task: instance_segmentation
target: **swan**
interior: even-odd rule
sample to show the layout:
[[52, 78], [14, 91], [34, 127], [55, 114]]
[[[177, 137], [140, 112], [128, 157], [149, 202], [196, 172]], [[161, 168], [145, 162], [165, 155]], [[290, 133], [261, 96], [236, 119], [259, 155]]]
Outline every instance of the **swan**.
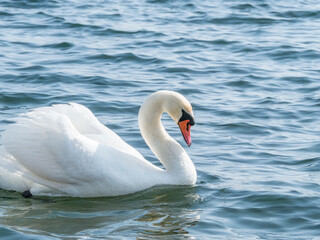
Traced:
[[166, 111], [178, 125], [186, 143], [189, 147], [191, 143], [190, 127], [195, 124], [192, 107], [185, 97], [176, 92], [163, 90], [151, 94], [140, 107], [138, 118], [138, 122], [141, 134], [147, 144], [162, 164], [163, 168], [155, 166], [147, 160], [135, 149], [124, 141], [115, 133], [107, 127], [100, 123], [90, 110], [82, 105], [74, 103], [53, 105], [48, 107], [40, 107], [18, 117], [2, 134], [2, 149], [0, 157], [0, 188], [22, 192], [24, 197], [31, 197], [35, 195], [83, 197], [115, 196], [128, 194], [144, 190], [157, 185], [194, 185], [197, 177], [195, 166], [182, 146], [167, 133], [161, 122], [161, 116]]

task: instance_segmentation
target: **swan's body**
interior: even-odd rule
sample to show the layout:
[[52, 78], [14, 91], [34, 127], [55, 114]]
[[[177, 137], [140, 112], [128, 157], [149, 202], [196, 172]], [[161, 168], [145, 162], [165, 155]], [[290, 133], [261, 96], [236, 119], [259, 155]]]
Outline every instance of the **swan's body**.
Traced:
[[[161, 91], [151, 95], [143, 104], [139, 112], [139, 124], [142, 135], [148, 145], [163, 164], [165, 169], [154, 166], [132, 147], [126, 143], [116, 134], [97, 120], [90, 110], [83, 106], [76, 103], [56, 105], [49, 107], [38, 108], [22, 116], [3, 133], [2, 140], [4, 148], [0, 157], [0, 188], [18, 191], [22, 192], [28, 190], [34, 195], [58, 195], [84, 197], [103, 196], [113, 196], [127, 194], [143, 190], [156, 185], [170, 184], [175, 185], [193, 185], [196, 180], [196, 171], [194, 165], [185, 151], [175, 140], [168, 135], [161, 123], [161, 116], [164, 111], [168, 112], [177, 123], [183, 122], [182, 115], [186, 114], [193, 122], [192, 108], [188, 101], [180, 94], [169, 91]], [[189, 146], [191, 141], [186, 134], [185, 138]], [[187, 128], [190, 127], [190, 122], [184, 121], [188, 123]]]

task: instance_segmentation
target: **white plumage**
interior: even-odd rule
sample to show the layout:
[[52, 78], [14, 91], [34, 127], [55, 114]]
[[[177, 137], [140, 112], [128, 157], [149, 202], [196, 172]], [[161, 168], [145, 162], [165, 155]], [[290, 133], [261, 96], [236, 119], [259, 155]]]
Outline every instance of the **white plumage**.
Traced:
[[[2, 142], [4, 147], [0, 161], [0, 188], [21, 191], [29, 190], [34, 195], [58, 195], [84, 197], [101, 196], [112, 196], [126, 194], [142, 190], [159, 184], [194, 184], [196, 176], [194, 166], [183, 148], [170, 137], [164, 130], [161, 124], [154, 120], [161, 116], [162, 112], [153, 110], [156, 114], [150, 118], [150, 107], [160, 108], [151, 102], [160, 97], [163, 104], [167, 102], [166, 98], [174, 95], [182, 109], [184, 104], [190, 108], [189, 103], [179, 94], [167, 91], [162, 91], [151, 95], [146, 102], [148, 106], [140, 109], [139, 122], [144, 121], [149, 118], [148, 122], [152, 124], [152, 129], [148, 129], [149, 133], [145, 133], [144, 137], [147, 142], [162, 142], [158, 147], [150, 146], [156, 154], [160, 151], [164, 155], [159, 158], [165, 164], [166, 170], [154, 166], [132, 147], [123, 141], [119, 136], [99, 122], [89, 109], [76, 103], [56, 105], [49, 107], [38, 108], [17, 118], [15, 123], [9, 126], [2, 136]], [[176, 160], [181, 166], [174, 164], [173, 168], [169, 163]], [[159, 138], [155, 139], [154, 134], [158, 134]], [[168, 147], [169, 142], [172, 146]]]

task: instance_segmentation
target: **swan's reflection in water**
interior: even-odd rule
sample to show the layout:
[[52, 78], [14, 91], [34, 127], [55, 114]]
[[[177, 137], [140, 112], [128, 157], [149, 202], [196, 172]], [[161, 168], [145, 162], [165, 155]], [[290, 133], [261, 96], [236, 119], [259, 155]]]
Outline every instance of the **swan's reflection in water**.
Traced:
[[146, 191], [126, 196], [107, 198], [94, 198], [90, 199], [72, 198], [42, 198], [24, 199], [17, 193], [0, 190], [1, 208], [1, 212], [0, 225], [10, 229], [18, 230], [27, 234], [37, 234], [62, 238], [68, 236], [78, 238], [86, 237], [91, 238], [106, 238], [115, 239], [125, 237], [143, 239], [175, 238], [180, 236], [184, 238], [192, 237], [189, 233], [189, 228], [197, 223], [199, 218], [199, 214], [194, 205], [199, 200], [199, 196], [196, 192], [196, 187], [163, 187], [153, 188]]
[[141, 216], [135, 219], [135, 221], [138, 221], [144, 224], [146, 226], [139, 233], [139, 237], [147, 239], [153, 238], [158, 239], [158, 237], [183, 235], [185, 237], [189, 236], [188, 228], [196, 224], [199, 218], [199, 214], [197, 210], [192, 209], [193, 204], [199, 199], [199, 197], [194, 188], [190, 188], [184, 189], [183, 188], [177, 189], [172, 189], [168, 190], [159, 195], [157, 195], [153, 201], [153, 205]]

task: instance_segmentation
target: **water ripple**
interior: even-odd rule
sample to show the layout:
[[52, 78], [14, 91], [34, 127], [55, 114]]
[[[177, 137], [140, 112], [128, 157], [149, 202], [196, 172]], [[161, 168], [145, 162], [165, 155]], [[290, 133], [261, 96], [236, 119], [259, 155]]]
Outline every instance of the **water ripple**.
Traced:
[[[134, 238], [147, 239], [313, 239], [319, 238], [320, 144], [320, 90], [319, 77], [320, 56], [319, 29], [320, 6], [317, 1], [228, 1], [170, 0], [122, 1], [96, 0], [88, 2], [53, 0], [29, 0], [13, 1], [3, 0], [0, 4], [0, 134], [17, 115], [33, 108], [60, 103], [77, 102], [89, 107], [102, 123], [108, 126], [155, 164], [161, 166], [142, 139], [138, 129], [137, 116], [140, 105], [147, 96], [157, 90], [167, 89], [181, 92], [193, 104], [196, 124], [192, 129], [193, 146], [186, 150], [198, 169], [198, 181], [195, 187], [161, 187], [122, 197], [93, 199], [47, 198], [22, 199], [19, 193], [0, 190], [0, 238], [33, 239], [101, 238], [118, 239]], [[176, 125], [166, 114], [162, 120], [171, 135], [185, 146]]]

